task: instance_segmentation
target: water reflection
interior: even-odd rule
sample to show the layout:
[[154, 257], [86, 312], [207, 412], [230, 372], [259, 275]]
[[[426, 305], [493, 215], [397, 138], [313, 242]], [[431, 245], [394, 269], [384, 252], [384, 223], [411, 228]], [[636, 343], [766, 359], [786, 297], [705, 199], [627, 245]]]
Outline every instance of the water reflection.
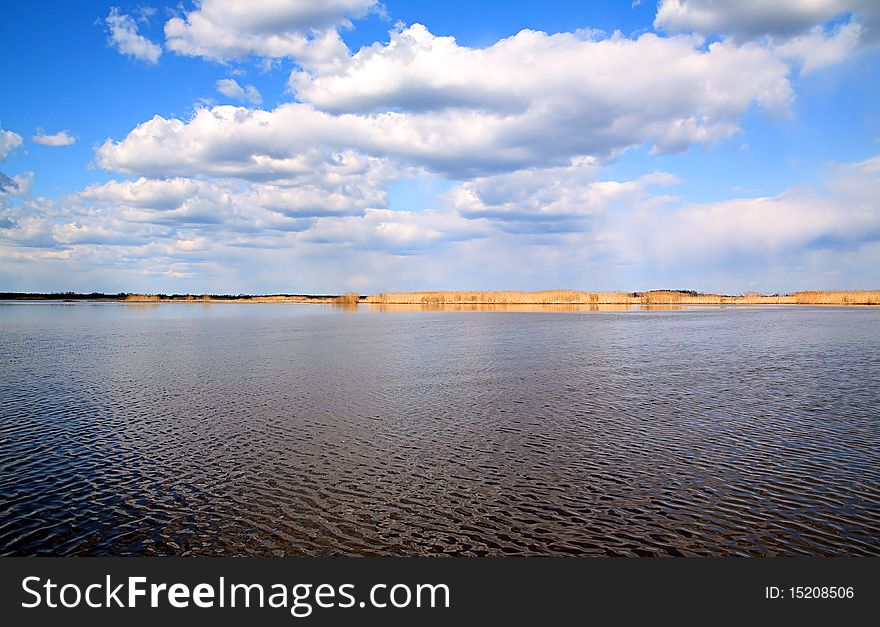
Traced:
[[121, 304], [125, 306], [136, 310], [139, 309], [148, 310], [155, 309], [161, 306], [159, 302], [146, 302], [142, 303], [136, 302], [126, 302]]
[[719, 309], [730, 307], [729, 305], [675, 305], [609, 304], [439, 304], [401, 304], [367, 303], [366, 308], [376, 311], [420, 311], [431, 312], [452, 311], [519, 312], [550, 313], [554, 312], [643, 311], [669, 311]]
[[360, 307], [358, 303], [338, 302], [340, 303], [332, 303], [331, 305], [334, 309], [345, 312], [358, 312]]

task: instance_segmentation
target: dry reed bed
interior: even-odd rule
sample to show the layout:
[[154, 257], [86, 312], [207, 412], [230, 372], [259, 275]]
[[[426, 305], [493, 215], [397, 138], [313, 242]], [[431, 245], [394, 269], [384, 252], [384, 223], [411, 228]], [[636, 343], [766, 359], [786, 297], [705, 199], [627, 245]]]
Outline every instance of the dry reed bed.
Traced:
[[147, 294], [127, 294], [123, 301], [137, 303], [164, 302], [199, 302], [212, 303], [235, 302], [272, 303], [315, 303], [353, 305], [363, 302], [371, 304], [440, 306], [457, 305], [708, 305], [740, 304], [745, 305], [778, 304], [831, 305], [880, 305], [880, 290], [820, 291], [802, 291], [780, 295], [765, 295], [751, 292], [741, 295], [706, 294], [689, 291], [659, 290], [643, 292], [594, 292], [571, 290], [544, 290], [531, 292], [521, 291], [437, 291], [382, 293], [362, 297], [356, 293], [350, 292], [337, 296], [278, 295], [252, 296], [181, 295]]
[[593, 292], [570, 290], [546, 290], [531, 292], [520, 291], [422, 292], [383, 293], [367, 296], [363, 302], [375, 304], [465, 305], [517, 305], [536, 304], [559, 305], [672, 305], [773, 304], [849, 305], [880, 305], [880, 290], [826, 291], [803, 291], [782, 295], [766, 295], [754, 293], [733, 296], [682, 291], [661, 290], [629, 293], [619, 292]]

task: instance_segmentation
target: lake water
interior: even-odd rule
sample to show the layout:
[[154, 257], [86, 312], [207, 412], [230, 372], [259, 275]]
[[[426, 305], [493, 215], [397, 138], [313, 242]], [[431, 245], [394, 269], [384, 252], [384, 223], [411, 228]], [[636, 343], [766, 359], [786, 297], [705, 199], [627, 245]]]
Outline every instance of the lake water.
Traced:
[[622, 311], [420, 311], [409, 308], [343, 310], [323, 305], [0, 303], [0, 554], [549, 555], [880, 555], [880, 308], [781, 307]]

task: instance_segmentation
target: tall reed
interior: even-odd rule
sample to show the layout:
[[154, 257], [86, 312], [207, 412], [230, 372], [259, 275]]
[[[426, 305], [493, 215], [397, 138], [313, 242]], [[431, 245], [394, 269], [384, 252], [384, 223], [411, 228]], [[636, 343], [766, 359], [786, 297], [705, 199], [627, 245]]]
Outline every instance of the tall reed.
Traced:
[[655, 290], [643, 292], [597, 292], [570, 290], [545, 290], [538, 291], [438, 291], [381, 293], [367, 296], [364, 302], [378, 304], [464, 305], [475, 304], [560, 304], [583, 305], [614, 304], [672, 305], [765, 304], [876, 305], [880, 304], [880, 290], [834, 291], [804, 291], [781, 295], [777, 294], [767, 295], [751, 292], [741, 295], [709, 294], [683, 290]]
[[335, 298], [334, 301], [336, 304], [345, 305], [357, 305], [360, 301], [360, 294], [353, 292], [347, 292]]

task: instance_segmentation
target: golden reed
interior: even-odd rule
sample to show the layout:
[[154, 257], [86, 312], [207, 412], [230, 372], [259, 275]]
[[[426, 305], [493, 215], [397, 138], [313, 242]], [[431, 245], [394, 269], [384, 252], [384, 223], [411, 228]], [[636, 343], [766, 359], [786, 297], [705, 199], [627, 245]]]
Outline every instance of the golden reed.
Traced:
[[535, 304], [558, 305], [649, 305], [788, 304], [832, 305], [880, 305], [880, 290], [826, 291], [803, 291], [782, 295], [765, 295], [752, 292], [741, 295], [706, 294], [687, 291], [660, 290], [643, 292], [593, 292], [570, 290], [546, 290], [533, 292], [519, 291], [438, 291], [383, 293], [367, 296], [363, 302], [375, 304], [467, 305], [520, 305]]
[[245, 295], [231, 296], [199, 295], [129, 294], [124, 296], [123, 301], [139, 303], [162, 302], [242, 302], [265, 303], [321, 303], [353, 306], [361, 302], [370, 304], [439, 306], [500, 305], [719, 305], [733, 304], [748, 305], [773, 304], [834, 305], [880, 305], [880, 290], [820, 291], [801, 291], [788, 294], [767, 295], [751, 292], [740, 295], [727, 295], [700, 293], [689, 291], [659, 290], [640, 292], [597, 292], [570, 290], [544, 290], [538, 291], [435, 291], [379, 293], [363, 297], [354, 292], [333, 296], [275, 295]]

